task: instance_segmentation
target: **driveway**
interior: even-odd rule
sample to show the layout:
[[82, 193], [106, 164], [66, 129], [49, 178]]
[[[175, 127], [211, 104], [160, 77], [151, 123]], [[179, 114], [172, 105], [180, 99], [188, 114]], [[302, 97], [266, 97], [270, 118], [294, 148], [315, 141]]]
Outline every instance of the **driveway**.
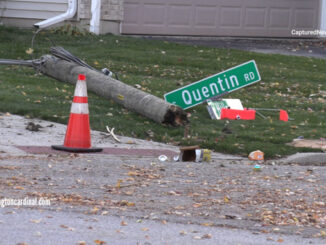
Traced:
[[265, 38], [267, 39], [259, 38], [230, 38], [208, 37], [181, 37], [151, 36], [145, 38], [152, 39], [157, 39], [191, 45], [207, 46], [211, 47], [231, 49], [236, 49], [249, 51], [268, 54], [278, 54], [287, 55], [302, 56], [316, 58], [326, 59], [326, 42], [325, 38], [317, 39], [275, 39]]

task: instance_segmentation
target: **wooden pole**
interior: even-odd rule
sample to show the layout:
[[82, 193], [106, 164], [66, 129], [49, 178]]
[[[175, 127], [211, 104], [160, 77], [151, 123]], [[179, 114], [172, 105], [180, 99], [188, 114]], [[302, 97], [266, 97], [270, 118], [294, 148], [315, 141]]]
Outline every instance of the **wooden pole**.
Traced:
[[188, 122], [186, 112], [176, 105], [171, 104], [160, 98], [135, 88], [101, 73], [90, 69], [89, 68], [80, 66], [74, 63], [63, 60], [50, 55], [44, 55], [41, 60], [42, 61], [38, 68], [42, 73], [55, 79], [64, 82], [75, 84], [78, 76], [78, 74], [85, 74], [87, 81], [87, 89], [104, 98], [111, 99], [125, 107], [138, 113], [159, 123], [176, 126], [186, 125]]

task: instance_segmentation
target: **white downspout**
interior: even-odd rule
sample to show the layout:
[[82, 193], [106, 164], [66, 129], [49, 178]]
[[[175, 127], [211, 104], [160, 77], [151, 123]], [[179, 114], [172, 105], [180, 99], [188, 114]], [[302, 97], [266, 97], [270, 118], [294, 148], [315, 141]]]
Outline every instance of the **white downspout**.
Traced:
[[35, 27], [42, 29], [55, 24], [71, 18], [76, 14], [77, 10], [77, 0], [68, 0], [68, 8], [66, 12], [57, 16], [53, 17], [48, 19], [34, 24]]
[[101, 0], [92, 0], [91, 5], [91, 14], [92, 16], [90, 22], [90, 32], [95, 33], [93, 34], [99, 35], [100, 33], [100, 26], [101, 8]]

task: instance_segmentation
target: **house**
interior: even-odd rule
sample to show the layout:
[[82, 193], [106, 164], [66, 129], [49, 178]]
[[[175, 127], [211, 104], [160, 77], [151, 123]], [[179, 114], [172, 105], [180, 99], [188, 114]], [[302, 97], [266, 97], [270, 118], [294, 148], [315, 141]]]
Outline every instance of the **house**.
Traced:
[[[88, 27], [91, 16], [91, 0], [0, 0], [0, 24], [10, 26], [27, 27], [32, 28], [34, 24], [46, 19], [63, 14], [68, 10], [69, 2], [73, 2], [77, 4], [76, 12], [73, 17], [66, 21], [74, 25], [78, 25], [84, 27]], [[123, 18], [123, 0], [101, 0], [101, 32], [106, 33], [110, 32], [116, 34], [120, 34], [120, 28]], [[64, 24], [62, 21], [60, 24]]]
[[[318, 36], [320, 30], [326, 30], [326, 0], [207, 0], [101, 0], [101, 21], [100, 27], [101, 33], [130, 34], [153, 35], [179, 35], [202, 36], [226, 36], [249, 37], [295, 37]], [[64, 13], [67, 9], [68, 1], [77, 1], [77, 12], [69, 22], [83, 26], [88, 26], [91, 18], [91, 0], [0, 0], [0, 23], [24, 27], [32, 27], [36, 22]], [[319, 30], [313, 33], [303, 33], [303, 31], [310, 31]]]

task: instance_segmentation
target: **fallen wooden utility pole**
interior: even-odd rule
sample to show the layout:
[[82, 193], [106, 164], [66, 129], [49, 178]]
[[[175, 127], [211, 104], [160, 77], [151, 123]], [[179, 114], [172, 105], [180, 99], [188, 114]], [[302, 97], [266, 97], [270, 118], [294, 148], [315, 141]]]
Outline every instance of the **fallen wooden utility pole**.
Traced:
[[113, 78], [105, 75], [99, 72], [86, 67], [81, 66], [75, 63], [60, 59], [51, 55], [44, 55], [37, 67], [42, 73], [55, 79], [64, 82], [68, 82], [75, 85], [79, 73], [80, 74], [86, 74], [88, 91], [89, 90], [104, 98], [111, 99], [120, 104], [126, 108], [136, 112], [157, 122], [175, 126], [180, 126], [188, 123], [186, 112], [177, 106], [169, 103], [164, 100], [143, 91], [137, 89]]

